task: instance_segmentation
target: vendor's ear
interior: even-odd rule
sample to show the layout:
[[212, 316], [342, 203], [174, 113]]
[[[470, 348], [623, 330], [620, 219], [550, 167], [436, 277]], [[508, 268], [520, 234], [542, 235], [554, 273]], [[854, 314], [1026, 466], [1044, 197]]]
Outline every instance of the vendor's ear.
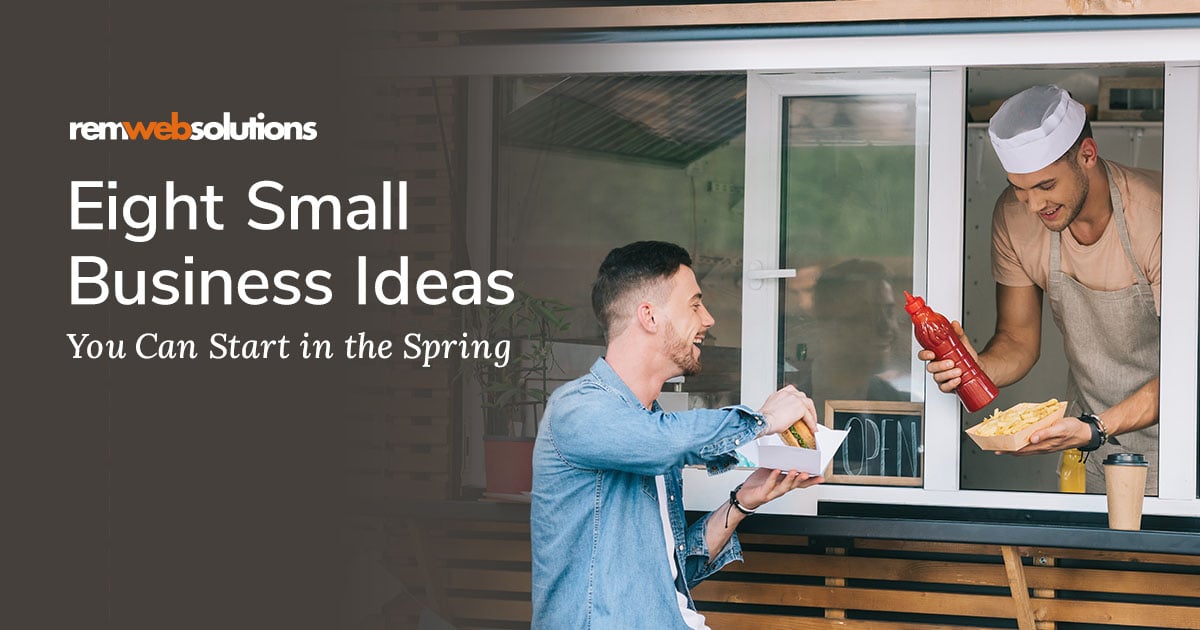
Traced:
[[653, 333], [657, 331], [657, 322], [655, 316], [655, 309], [654, 305], [648, 302], [640, 302], [637, 308], [637, 320], [640, 327], [647, 332]]

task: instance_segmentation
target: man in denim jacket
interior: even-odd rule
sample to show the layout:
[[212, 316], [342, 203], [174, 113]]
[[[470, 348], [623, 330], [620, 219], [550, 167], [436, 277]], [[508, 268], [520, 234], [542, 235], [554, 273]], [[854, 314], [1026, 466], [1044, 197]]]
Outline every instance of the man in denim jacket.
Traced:
[[700, 345], [714, 321], [704, 305], [687, 250], [668, 243], [643, 241], [612, 250], [602, 264], [593, 288], [593, 307], [608, 339], [605, 357], [597, 360], [588, 374], [559, 388], [549, 401], [535, 446], [531, 519], [533, 627], [561, 629], [705, 628], [704, 617], [696, 611], [688, 589], [732, 561], [743, 559], [734, 530], [748, 512], [792, 490], [818, 484], [824, 479], [793, 471], [757, 469], [736, 492], [736, 504], [728, 501], [687, 528], [682, 503], [682, 465], [705, 464], [711, 473], [723, 472], [736, 464], [735, 448], [762, 435], [781, 432], [801, 418], [815, 430], [816, 416], [811, 399], [789, 385], [771, 395], [757, 412], [743, 406], [667, 414], [655, 400], [666, 379], [695, 374], [700, 370]]

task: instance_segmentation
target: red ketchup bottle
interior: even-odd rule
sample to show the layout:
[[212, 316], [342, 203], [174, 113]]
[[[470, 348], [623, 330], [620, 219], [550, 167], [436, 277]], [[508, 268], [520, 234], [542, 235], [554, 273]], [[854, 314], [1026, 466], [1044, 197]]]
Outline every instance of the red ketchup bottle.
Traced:
[[968, 412], [975, 412], [992, 402], [998, 396], [998, 389], [986, 374], [981, 370], [973, 357], [954, 332], [948, 320], [927, 306], [921, 297], [915, 297], [905, 291], [906, 302], [905, 311], [910, 314], [914, 327], [914, 336], [923, 348], [934, 352], [938, 361], [949, 359], [953, 360], [956, 367], [961, 370], [961, 381], [956, 391]]

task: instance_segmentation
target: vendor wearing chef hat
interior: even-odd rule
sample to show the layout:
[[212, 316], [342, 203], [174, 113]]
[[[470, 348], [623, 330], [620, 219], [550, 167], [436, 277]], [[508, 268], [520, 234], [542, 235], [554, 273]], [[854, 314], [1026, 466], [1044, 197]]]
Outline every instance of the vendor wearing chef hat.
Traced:
[[[1072, 401], [1066, 417], [1033, 435], [1031, 443], [1015, 454], [1026, 455], [1080, 448], [1087, 454], [1087, 492], [1105, 492], [1101, 461], [1110, 452], [1142, 452], [1150, 463], [1146, 494], [1157, 494], [1158, 444], [1162, 181], [1160, 173], [1127, 167], [1101, 158], [1083, 107], [1058, 85], [1033, 86], [1008, 99], [989, 121], [989, 137], [1011, 184], [998, 198], [993, 215], [993, 275], [997, 285], [997, 321], [995, 333], [978, 356], [979, 365], [999, 387], [1014, 383], [1026, 375], [1039, 358], [1044, 293], [1063, 337], [1069, 369], [1065, 399]], [[932, 361], [933, 353], [925, 350], [919, 354], [943, 392], [952, 392], [959, 383], [960, 372], [951, 361]], [[968, 349], [972, 346], [957, 321], [953, 326]]]

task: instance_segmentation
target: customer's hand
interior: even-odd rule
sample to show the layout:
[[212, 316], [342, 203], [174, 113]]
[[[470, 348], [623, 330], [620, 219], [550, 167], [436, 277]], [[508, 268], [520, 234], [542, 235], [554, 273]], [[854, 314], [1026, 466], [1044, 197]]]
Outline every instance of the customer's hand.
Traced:
[[814, 403], [808, 396], [791, 385], [787, 385], [769, 396], [758, 411], [764, 415], [769, 427], [767, 433], [776, 434], [783, 432], [798, 420], [803, 420], [815, 434], [817, 419]]
[[823, 482], [825, 478], [794, 470], [786, 472], [776, 469], [758, 468], [744, 482], [738, 494], [738, 502], [748, 509], [754, 509], [791, 491], [800, 488], [806, 488]]

